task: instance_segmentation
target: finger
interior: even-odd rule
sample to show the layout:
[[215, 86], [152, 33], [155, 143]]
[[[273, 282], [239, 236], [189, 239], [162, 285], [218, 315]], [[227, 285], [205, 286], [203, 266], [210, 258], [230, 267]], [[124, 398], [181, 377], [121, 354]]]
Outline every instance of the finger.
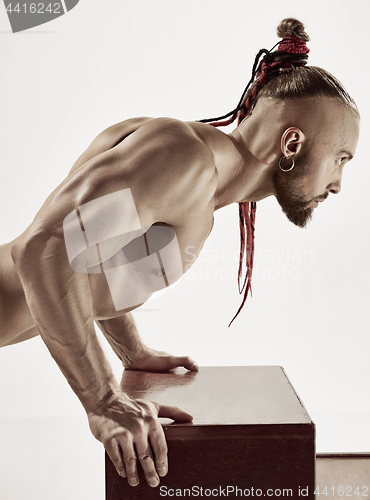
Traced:
[[121, 451], [120, 447], [116, 441], [114, 439], [108, 446], [107, 444], [105, 448], [112, 462], [116, 469], [118, 474], [125, 478], [126, 478], [126, 470]]
[[159, 425], [150, 432], [149, 436], [150, 442], [154, 455], [155, 461], [155, 465], [157, 472], [160, 477], [164, 477], [168, 471], [168, 457], [167, 459], [168, 451], [166, 441], [163, 429], [161, 425]]
[[135, 445], [136, 447], [138, 458], [149, 486], [154, 487], [158, 486], [159, 482], [159, 478], [157, 474], [153, 457], [153, 453], [150, 445], [142, 443], [136, 443]]
[[170, 368], [174, 368], [180, 366], [192, 371], [198, 371], [199, 369], [198, 365], [193, 361], [190, 357], [186, 356], [181, 357], [177, 356], [169, 356], [169, 360]]
[[158, 409], [158, 417], [170, 418], [178, 422], [189, 422], [193, 420], [193, 416], [188, 413], [175, 406], [166, 405], [157, 403], [153, 403]]
[[139, 477], [137, 467], [137, 459], [136, 454], [132, 440], [123, 436], [120, 436], [119, 441], [123, 458], [125, 469], [126, 474], [128, 482], [131, 486], [137, 486], [139, 483]]

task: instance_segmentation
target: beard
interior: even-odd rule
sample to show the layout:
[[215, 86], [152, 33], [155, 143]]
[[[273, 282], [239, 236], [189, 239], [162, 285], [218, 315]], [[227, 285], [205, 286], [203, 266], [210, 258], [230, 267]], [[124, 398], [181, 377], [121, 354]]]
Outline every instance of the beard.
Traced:
[[312, 199], [308, 201], [305, 199], [303, 185], [303, 178], [306, 172], [308, 163], [308, 155], [305, 155], [295, 162], [295, 166], [293, 170], [289, 172], [282, 172], [279, 168], [274, 172], [273, 181], [277, 200], [282, 210], [290, 221], [298, 227], [306, 227], [308, 223], [312, 218], [314, 207], [312, 207]]

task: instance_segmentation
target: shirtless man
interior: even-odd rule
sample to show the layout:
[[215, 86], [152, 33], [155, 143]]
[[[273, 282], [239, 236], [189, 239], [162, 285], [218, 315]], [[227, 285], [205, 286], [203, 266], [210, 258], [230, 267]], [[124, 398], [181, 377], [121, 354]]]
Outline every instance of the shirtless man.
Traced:
[[[0, 247], [0, 346], [12, 344], [40, 335], [85, 409], [92, 434], [103, 443], [119, 474], [133, 486], [138, 484], [137, 463], [139, 459], [149, 485], [155, 487], [168, 470], [166, 441], [158, 417], [167, 417], [182, 421], [191, 420], [191, 416], [178, 408], [128, 398], [120, 389], [95, 334], [94, 325], [96, 321], [125, 367], [134, 369], [163, 370], [179, 366], [196, 371], [197, 365], [188, 357], [178, 358], [148, 349], [141, 341], [130, 312], [147, 300], [158, 287], [156, 279], [164, 279], [156, 267], [146, 270], [145, 294], [134, 296], [131, 306], [117, 310], [115, 303], [117, 296], [125, 292], [125, 283], [118, 292], [108, 282], [108, 268], [103, 265], [116, 255], [117, 249], [87, 265], [87, 272], [74, 271], [65, 222], [74, 213], [86, 226], [82, 208], [119, 192], [130, 193], [136, 210], [135, 220], [140, 222], [143, 236], [153, 228], [168, 228], [175, 234], [178, 256], [174, 250], [162, 273], [170, 275], [180, 259], [183, 272], [175, 274], [174, 281], [193, 264], [212, 228], [214, 211], [235, 202], [258, 201], [274, 194], [290, 221], [303, 227], [317, 205], [331, 193], [339, 193], [343, 167], [355, 154], [359, 132], [359, 118], [355, 106], [339, 95], [323, 94], [281, 99], [261, 93], [252, 113], [230, 135], [200, 122], [183, 122], [169, 118], [141, 118], [126, 120], [109, 128], [99, 135], [77, 161], [66, 178], [48, 198], [27, 230], [13, 241]], [[113, 209], [114, 215], [128, 227], [127, 247], [138, 241], [127, 218]], [[125, 263], [131, 263], [128, 250]], [[91, 271], [95, 264], [101, 271]], [[142, 267], [136, 275], [144, 275]], [[295, 167], [286, 168], [285, 162]]]

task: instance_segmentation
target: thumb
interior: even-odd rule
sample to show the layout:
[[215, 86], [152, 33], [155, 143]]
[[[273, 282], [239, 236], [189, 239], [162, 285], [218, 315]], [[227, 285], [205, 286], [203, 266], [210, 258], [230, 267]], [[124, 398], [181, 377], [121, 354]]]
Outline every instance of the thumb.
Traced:
[[173, 406], [156, 403], [154, 403], [158, 408], [158, 417], [169, 418], [173, 419], [174, 421], [181, 422], [190, 422], [193, 420], [193, 416], [177, 407]]

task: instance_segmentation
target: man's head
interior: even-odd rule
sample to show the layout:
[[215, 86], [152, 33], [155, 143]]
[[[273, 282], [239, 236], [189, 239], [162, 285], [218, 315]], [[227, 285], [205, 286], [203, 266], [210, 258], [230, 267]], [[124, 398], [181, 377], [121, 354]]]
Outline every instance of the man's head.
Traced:
[[281, 156], [295, 161], [294, 169], [283, 173], [277, 164], [273, 177], [275, 194], [279, 203], [290, 221], [303, 228], [310, 219], [317, 200], [322, 201], [328, 196], [329, 192], [338, 193], [340, 189], [340, 180], [344, 164], [352, 158], [357, 145], [359, 114], [356, 104], [339, 81], [324, 69], [306, 65], [308, 50], [305, 43], [310, 39], [300, 21], [290, 18], [282, 21], [277, 30], [278, 35], [283, 39], [277, 51], [267, 53], [260, 64], [260, 68], [264, 67], [262, 86], [259, 77], [245, 95], [244, 104], [239, 113], [239, 120], [245, 116], [247, 107], [249, 117], [258, 103], [266, 99], [284, 106], [284, 112], [290, 117], [289, 130], [284, 132], [281, 138]]
[[[304, 227], [311, 218], [314, 209], [331, 193], [336, 194], [340, 192], [343, 168], [354, 155], [357, 146], [359, 131], [359, 121], [358, 114], [352, 107], [345, 104], [338, 98], [313, 97], [304, 99], [287, 100], [279, 105], [281, 117], [286, 114], [285, 127], [280, 139], [280, 159], [275, 164], [273, 174], [273, 183], [274, 193], [282, 209], [290, 221], [300, 227]], [[294, 167], [290, 169], [294, 160]]]

